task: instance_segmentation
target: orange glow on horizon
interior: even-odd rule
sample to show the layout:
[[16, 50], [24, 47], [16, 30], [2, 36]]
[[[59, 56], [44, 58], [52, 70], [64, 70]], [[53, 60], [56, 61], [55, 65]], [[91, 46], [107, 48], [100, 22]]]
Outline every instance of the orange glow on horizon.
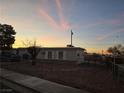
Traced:
[[[41, 47], [66, 47], [66, 44], [65, 45], [64, 44], [59, 44], [59, 41], [56, 40], [56, 38], [52, 38], [51, 40], [50, 37], [43, 37], [43, 38], [40, 38], [37, 41], [38, 46], [41, 46]], [[97, 48], [87, 48], [82, 46], [78, 46], [86, 49], [88, 53], [99, 53], [99, 54], [102, 54], [103, 53], [103, 54], [110, 54], [107, 52], [106, 49], [101, 50], [101, 49], [97, 49]], [[13, 48], [27, 47], [23, 45], [22, 40], [18, 39], [15, 41], [15, 44], [13, 45]], [[42, 41], [41, 41], [42, 40]], [[54, 41], [54, 42], [53, 41]], [[41, 42], [41, 43], [40, 43]]]

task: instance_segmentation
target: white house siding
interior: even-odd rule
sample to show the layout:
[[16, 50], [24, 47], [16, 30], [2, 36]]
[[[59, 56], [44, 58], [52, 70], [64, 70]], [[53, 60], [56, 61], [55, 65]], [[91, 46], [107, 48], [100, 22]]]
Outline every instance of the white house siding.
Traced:
[[47, 57], [48, 54], [48, 51], [45, 51], [45, 59], [48, 59], [48, 55]]
[[56, 61], [58, 58], [58, 51], [56, 49], [55, 54], [55, 56], [54, 54]]
[[[38, 59], [48, 59], [48, 52], [52, 52], [52, 56], [51, 60], [68, 60], [72, 61], [70, 60], [75, 61], [80, 61], [84, 60], [83, 54], [83, 50], [80, 48], [69, 48], [65, 47], [63, 48], [41, 48], [41, 50], [38, 55], [37, 58]], [[27, 49], [23, 48], [24, 49], [19, 49], [19, 54], [22, 58], [24, 53], [25, 54], [31, 55], [29, 54], [28, 54]], [[61, 59], [59, 59], [59, 52], [63, 52], [63, 58]], [[16, 51], [13, 52], [16, 53]], [[79, 57], [78, 55], [79, 53]], [[61, 55], [62, 57], [62, 54]]]
[[[51, 59], [56, 60], [71, 60], [75, 61], [79, 60], [83, 60], [83, 51], [79, 48], [71, 48], [73, 49], [67, 48], [61, 48], [63, 49], [59, 48], [55, 48], [57, 49], [53, 48], [53, 50], [51, 47], [50, 49], [48, 48], [49, 49], [45, 48], [43, 49], [42, 49], [37, 58], [40, 59], [48, 59], [48, 52], [51, 52], [52, 54], [52, 55]], [[59, 59], [59, 52], [63, 52], [63, 54], [61, 56], [63, 55], [63, 58], [61, 59]], [[43, 54], [44, 52], [44, 56]]]
[[51, 60], [52, 59], [56, 59], [56, 51], [50, 50], [48, 50], [44, 49], [46, 50], [41, 50], [37, 57], [39, 59], [50, 59], [48, 57], [48, 53], [51, 52], [52, 54]]
[[39, 59], [45, 59], [45, 51], [40, 51], [37, 57]]
[[[42, 49], [37, 58], [40, 59], [48, 59], [48, 52], [52, 52], [52, 58], [50, 59], [54, 59], [59, 60], [59, 52], [63, 52], [63, 60], [66, 60], [66, 51], [61, 49], [53, 49], [55, 50], [50, 49], [47, 49], [43, 50], [42, 52]], [[44, 52], [45, 52], [45, 55], [41, 54]]]
[[59, 49], [52, 51], [53, 56], [52, 57], [52, 59], [54, 59], [59, 60], [59, 52], [63, 52], [63, 58], [61, 60], [64, 59], [62, 60], [66, 60], [66, 51], [64, 50]]
[[78, 58], [76, 58], [79, 63], [84, 61], [84, 55], [83, 57], [84, 53], [82, 51], [78, 50], [76, 52], [77, 56], [76, 57]]
[[66, 59], [69, 60], [76, 60], [76, 50], [67, 50], [66, 53]]
[[63, 59], [64, 60], [68, 59], [67, 58], [66, 55], [66, 51], [63, 51], [63, 56], [64, 54]]
[[51, 51], [52, 53], [52, 59], [55, 59], [55, 52], [57, 51]]

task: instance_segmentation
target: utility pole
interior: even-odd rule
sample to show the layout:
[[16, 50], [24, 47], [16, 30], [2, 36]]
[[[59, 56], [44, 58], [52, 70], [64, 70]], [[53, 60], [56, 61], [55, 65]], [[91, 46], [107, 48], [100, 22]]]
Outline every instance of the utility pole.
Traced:
[[[113, 57], [113, 71], [114, 79], [117, 79], [118, 75], [118, 66], [116, 64], [116, 50], [114, 50]], [[114, 41], [116, 47], [116, 40], [118, 37], [117, 35]]]

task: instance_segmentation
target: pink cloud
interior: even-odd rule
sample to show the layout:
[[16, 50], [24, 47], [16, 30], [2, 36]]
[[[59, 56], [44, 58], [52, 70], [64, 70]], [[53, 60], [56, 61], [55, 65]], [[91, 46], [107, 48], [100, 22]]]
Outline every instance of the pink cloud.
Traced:
[[124, 23], [124, 19], [122, 18], [114, 18], [112, 19], [108, 19], [107, 21], [107, 19], [94, 22], [94, 23], [83, 25], [86, 27], [91, 27], [104, 24], [112, 25], [116, 25], [114, 26], [119, 25]]
[[124, 23], [124, 19], [122, 18], [113, 18], [115, 19], [105, 20], [104, 19], [103, 23], [114, 25], [123, 24]]
[[58, 14], [60, 18], [60, 24], [57, 23], [55, 19], [53, 19], [51, 15], [47, 12], [41, 8], [38, 9], [38, 12], [40, 13], [40, 17], [41, 15], [51, 27], [54, 31], [65, 31], [69, 29], [70, 27], [70, 25], [67, 21], [67, 19], [66, 21], [63, 13], [63, 11], [60, 0], [56, 0], [57, 10], [58, 8]]
[[123, 18], [124, 17], [124, 13], [122, 13]]
[[60, 0], [55, 0], [58, 12], [58, 13], [60, 20], [60, 24], [57, 23], [55, 19], [52, 18], [52, 16], [50, 16], [50, 14], [41, 8], [39, 10], [40, 15], [45, 18], [46, 21], [48, 22], [52, 29], [56, 31], [56, 30], [59, 31], [66, 31], [70, 29], [76, 28], [77, 29], [86, 28], [90, 28], [101, 25], [105, 24], [106, 25], [111, 25], [115, 26], [119, 25], [124, 24], [124, 18], [120, 17], [118, 17], [111, 19], [99, 20], [95, 22], [91, 23], [93, 22], [89, 23], [84, 23], [82, 24], [78, 23], [74, 24], [70, 24], [66, 18], [65, 17], [63, 13], [63, 11], [62, 4]]
[[73, 28], [78, 28], [76, 29], [81, 28], [90, 28], [101, 25], [105, 24], [106, 25], [111, 25], [115, 26], [122, 25], [124, 24], [124, 16], [123, 17], [122, 15], [124, 15], [123, 13], [121, 15], [121, 17], [119, 16], [115, 18], [110, 19], [98, 20], [92, 23], [93, 22], [89, 23], [86, 23], [86, 22], [82, 24], [81, 23], [79, 24], [72, 25]]
[[109, 33], [109, 34], [101, 36], [98, 36], [97, 39], [99, 41], [106, 39], [112, 36], [113, 34], [114, 33]]
[[60, 19], [60, 27], [63, 29], [61, 30], [66, 30], [70, 28], [70, 26], [65, 17], [64, 16], [63, 11], [60, 0], [56, 0], [56, 4], [57, 6], [58, 12]]
[[124, 17], [124, 11], [123, 11], [119, 13], [118, 16], [120, 17]]
[[[44, 18], [54, 31], [64, 31], [68, 29], [69, 27], [69, 25], [64, 19], [62, 12], [60, 12], [59, 13], [60, 17], [61, 21], [60, 19], [60, 24], [59, 24], [54, 20], [50, 14], [41, 8], [39, 8], [38, 11], [43, 18]], [[59, 2], [58, 1], [58, 6], [60, 11], [61, 11], [61, 6]]]
[[58, 25], [56, 21], [45, 11], [41, 9], [39, 9], [39, 12], [41, 16], [45, 18], [46, 21], [47, 19], [47, 21], [51, 27], [52, 27], [54, 31], [58, 30]]

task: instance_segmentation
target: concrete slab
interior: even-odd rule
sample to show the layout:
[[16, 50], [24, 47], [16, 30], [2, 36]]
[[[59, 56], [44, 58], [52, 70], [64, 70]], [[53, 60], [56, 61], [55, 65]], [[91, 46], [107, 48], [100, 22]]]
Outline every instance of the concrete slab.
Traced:
[[10, 79], [15, 81], [19, 81], [25, 79], [29, 79], [31, 77], [26, 75], [22, 75], [20, 74], [15, 72], [14, 74], [12, 71], [1, 70], [2, 72], [0, 75], [6, 78], [6, 79]]
[[66, 86], [56, 83], [49, 81], [39, 78], [31, 76], [18, 73], [4, 69], [0, 68], [0, 69], [2, 72], [2, 74], [0, 74], [0, 77], [4, 78], [8, 80], [16, 83], [21, 86], [25, 86], [26, 87], [37, 91], [41, 93], [89, 93], [89, 92], [82, 90], [74, 88], [67, 86]]

